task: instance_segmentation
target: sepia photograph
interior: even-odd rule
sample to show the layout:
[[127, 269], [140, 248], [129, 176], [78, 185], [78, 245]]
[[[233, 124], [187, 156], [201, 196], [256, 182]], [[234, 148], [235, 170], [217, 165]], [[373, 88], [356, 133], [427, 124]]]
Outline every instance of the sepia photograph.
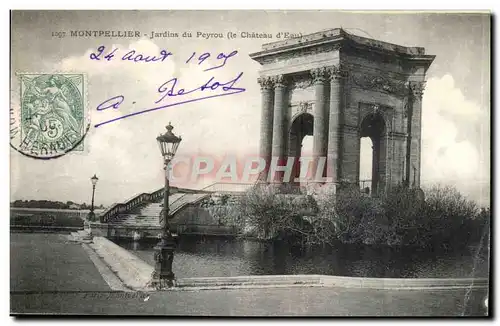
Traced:
[[10, 171], [10, 316], [38, 316], [283, 317], [491, 317], [491, 113], [491, 11], [477, 11], [193, 10], [10, 10], [10, 104], [9, 111]]

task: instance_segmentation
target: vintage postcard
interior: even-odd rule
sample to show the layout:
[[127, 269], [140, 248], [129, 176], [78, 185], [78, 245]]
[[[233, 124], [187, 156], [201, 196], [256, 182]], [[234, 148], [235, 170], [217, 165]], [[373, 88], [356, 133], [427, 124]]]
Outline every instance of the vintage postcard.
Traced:
[[62, 315], [261, 316], [490, 316], [490, 159], [490, 90], [491, 14], [487, 12], [236, 11], [99, 11], [13, 10], [11, 14], [10, 75], [10, 313], [15, 316], [44, 314]]

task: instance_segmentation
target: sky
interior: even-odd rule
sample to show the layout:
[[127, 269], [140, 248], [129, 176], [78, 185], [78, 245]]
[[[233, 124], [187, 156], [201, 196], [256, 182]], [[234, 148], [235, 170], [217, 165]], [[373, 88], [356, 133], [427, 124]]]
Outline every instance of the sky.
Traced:
[[[257, 32], [275, 35], [280, 32], [308, 34], [326, 29], [341, 27], [355, 34], [405, 46], [419, 46], [437, 57], [427, 72], [427, 83], [423, 98], [422, 145], [422, 184], [426, 186], [438, 183], [456, 186], [462, 193], [483, 204], [489, 203], [490, 159], [490, 17], [482, 14], [408, 13], [373, 13], [322, 11], [190, 11], [92, 11], [44, 12], [13, 12], [11, 31], [11, 107], [19, 107], [19, 83], [15, 72], [84, 72], [88, 77], [87, 101], [92, 126], [85, 140], [85, 152], [73, 153], [51, 160], [38, 160], [22, 156], [11, 149], [11, 199], [43, 199], [89, 203], [91, 194], [90, 177], [95, 173], [99, 178], [96, 190], [96, 204], [110, 205], [142, 192], [150, 192], [162, 186], [164, 181], [161, 156], [155, 139], [171, 121], [175, 132], [183, 138], [177, 155], [258, 155], [260, 128], [260, 89], [256, 81], [260, 65], [249, 57], [250, 53], [260, 51], [261, 45], [278, 39], [207, 39], [197, 37], [197, 33]], [[202, 85], [212, 76], [221, 81], [233, 80], [240, 72], [244, 72], [238, 85], [247, 89], [243, 93], [175, 106], [121, 120], [94, 128], [95, 124], [146, 108], [151, 108], [159, 98], [157, 87], [176, 76], [179, 85], [188, 89]], [[118, 60], [90, 60], [89, 56], [102, 45], [107, 49], [117, 48], [122, 55], [132, 49], [145, 54], [157, 54], [162, 48], [174, 53], [164, 62], [136, 63]], [[58, 32], [76, 30], [132, 30], [147, 34], [139, 39], [57, 37]], [[215, 61], [208, 60], [200, 65], [185, 62], [193, 54], [229, 52], [238, 51], [223, 68], [205, 72], [202, 67], [215, 67]], [[95, 110], [101, 102], [121, 94], [125, 99], [118, 109]], [[193, 38], [149, 38], [152, 31], [176, 33], [192, 32]], [[362, 163], [361, 176], [368, 171], [366, 163]]]

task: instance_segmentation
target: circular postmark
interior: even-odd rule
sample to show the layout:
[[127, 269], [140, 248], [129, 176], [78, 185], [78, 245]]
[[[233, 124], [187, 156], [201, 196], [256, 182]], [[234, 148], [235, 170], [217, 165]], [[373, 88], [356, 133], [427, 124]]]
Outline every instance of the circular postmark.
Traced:
[[48, 159], [60, 157], [70, 152], [84, 151], [84, 138], [89, 129], [90, 124], [87, 118], [85, 93], [86, 91], [84, 74], [19, 74], [19, 81], [18, 88], [19, 92], [18, 105], [13, 104], [10, 111], [10, 146], [25, 156], [40, 159]]

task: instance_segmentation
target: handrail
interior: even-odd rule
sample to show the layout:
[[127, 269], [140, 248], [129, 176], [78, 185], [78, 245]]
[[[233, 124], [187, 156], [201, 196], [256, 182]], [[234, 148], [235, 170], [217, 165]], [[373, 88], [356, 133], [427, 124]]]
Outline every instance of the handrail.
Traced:
[[[201, 190], [210, 191], [209, 188], [213, 188], [218, 185], [241, 185], [250, 187], [255, 185], [257, 183], [250, 183], [252, 182], [245, 183], [223, 182], [217, 182], [213, 183], [200, 189]], [[238, 191], [224, 191], [210, 190], [213, 192], [240, 192]]]
[[112, 205], [102, 213], [100, 217], [102, 222], [108, 222], [114, 217], [121, 213], [132, 209], [142, 204], [147, 201], [151, 201], [160, 199], [163, 195], [164, 189], [163, 187], [151, 193], [141, 193], [137, 195], [122, 203], [116, 203]]
[[[140, 193], [121, 203], [115, 203], [101, 213], [100, 216], [101, 221], [106, 222], [110, 221], [121, 213], [128, 211], [148, 201], [154, 201], [159, 199], [163, 196], [164, 192], [164, 188], [163, 187], [151, 193]], [[216, 192], [218, 191], [208, 189], [212, 188], [217, 185], [231, 184], [234, 185], [244, 185], [251, 186], [255, 184], [251, 183], [232, 183], [216, 182], [200, 189], [185, 189], [183, 190], [193, 191], [193, 193], [199, 192], [207, 192], [207, 196], [210, 193]], [[181, 196], [171, 203], [171, 205], [182, 199], [187, 195], [192, 194], [192, 193], [188, 192]], [[169, 213], [174, 214], [185, 205], [182, 205]], [[204, 196], [195, 201], [195, 202], [204, 198]], [[172, 187], [172, 188], [180, 189], [176, 187]]]
[[[222, 185], [226, 184], [235, 185], [239, 185], [252, 186], [256, 184], [254, 183], [241, 183], [221, 182], [215, 182], [198, 190], [198, 191], [202, 191], [219, 192], [215, 190], [207, 190], [217, 185]], [[186, 202], [185, 205], [181, 205], [170, 211], [169, 214], [172, 216], [176, 213], [182, 208], [186, 205], [195, 203], [200, 201], [206, 198], [209, 194], [206, 194], [206, 195], [196, 199], [195, 201], [191, 202]], [[186, 193], [178, 198], [170, 204], [172, 205], [186, 197], [188, 195], [193, 195], [189, 193]]]
[[[169, 211], [169, 214], [172, 218], [174, 214], [175, 214], [182, 208], [187, 205], [195, 203], [200, 201], [210, 195], [210, 193], [205, 193], [207, 194], [204, 194], [195, 200], [191, 202], [187, 202], [183, 205], [181, 205]], [[171, 205], [172, 205], [182, 199], [187, 195], [193, 195], [189, 193], [186, 193], [171, 203]]]

